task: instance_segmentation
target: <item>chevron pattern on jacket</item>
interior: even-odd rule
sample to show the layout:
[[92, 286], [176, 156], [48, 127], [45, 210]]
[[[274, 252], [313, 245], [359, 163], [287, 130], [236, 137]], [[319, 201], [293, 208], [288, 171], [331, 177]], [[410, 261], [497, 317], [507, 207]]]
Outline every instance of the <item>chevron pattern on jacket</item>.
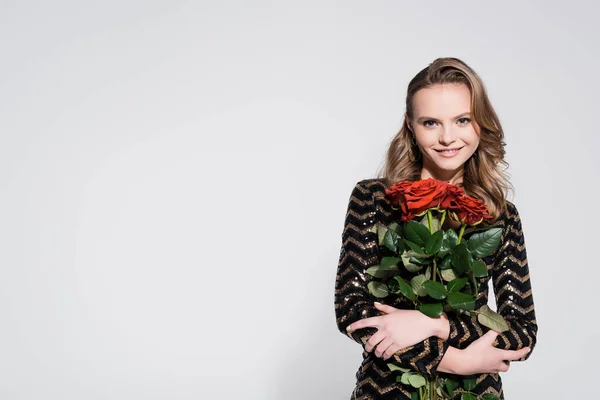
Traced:
[[[365, 272], [368, 268], [379, 263], [381, 256], [377, 242], [377, 235], [370, 231], [377, 222], [387, 225], [400, 219], [400, 210], [394, 210], [385, 196], [385, 187], [381, 179], [364, 179], [357, 183], [351, 193], [342, 234], [342, 243], [336, 277], [334, 303], [337, 326], [340, 332], [361, 345], [363, 349], [363, 360], [356, 374], [356, 384], [350, 399], [378, 400], [393, 399], [410, 399], [410, 393], [407, 387], [395, 381], [395, 375], [388, 370], [387, 363], [393, 360], [399, 364], [430, 376], [444, 377], [445, 373], [438, 373], [437, 368], [449, 346], [463, 349], [489, 330], [470, 315], [449, 313], [450, 333], [448, 340], [432, 337], [396, 352], [388, 361], [376, 356], [374, 352], [367, 352], [364, 347], [369, 338], [376, 332], [376, 328], [364, 328], [347, 334], [346, 327], [357, 320], [382, 314], [374, 306], [374, 300], [399, 308], [412, 309], [412, 303], [398, 299], [377, 299], [369, 292], [367, 285], [372, 278]], [[490, 277], [478, 278], [482, 282], [476, 302], [476, 309], [488, 302], [488, 279], [492, 279], [498, 311], [509, 324], [510, 330], [498, 335], [494, 345], [499, 348], [515, 350], [528, 346], [534, 349], [538, 327], [536, 322], [524, 238], [519, 214], [514, 204], [507, 200], [505, 211], [496, 222], [503, 226], [502, 242], [496, 253], [482, 259], [490, 272]], [[499, 374], [477, 374], [477, 386], [471, 391], [477, 394], [493, 393], [504, 399], [502, 384]], [[531, 351], [520, 360], [525, 360], [531, 355]], [[455, 399], [460, 398], [460, 392], [456, 392]]]

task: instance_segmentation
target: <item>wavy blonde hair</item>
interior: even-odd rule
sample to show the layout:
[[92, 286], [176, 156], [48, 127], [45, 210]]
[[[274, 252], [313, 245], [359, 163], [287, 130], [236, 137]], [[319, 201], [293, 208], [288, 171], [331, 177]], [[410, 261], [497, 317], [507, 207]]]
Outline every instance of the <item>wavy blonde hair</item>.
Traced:
[[[467, 65], [458, 58], [437, 58], [427, 67], [419, 72], [408, 84], [406, 102], [406, 114], [409, 120], [413, 120], [413, 110], [412, 103], [415, 93], [422, 89], [438, 84], [463, 83], [469, 88], [471, 95], [471, 117], [479, 127], [479, 146], [473, 155], [465, 162], [462, 186], [466, 193], [483, 201], [496, 220], [506, 207], [506, 198], [510, 192], [514, 192], [514, 188], [509, 181], [509, 175], [506, 171], [508, 164], [504, 159], [505, 151], [504, 134], [499, 119], [490, 102], [481, 78]], [[386, 187], [390, 187], [393, 183], [404, 180], [421, 180], [422, 155], [418, 147], [413, 141], [413, 136], [404, 118], [402, 127], [391, 141], [383, 167], [378, 174], [378, 178], [382, 178]]]

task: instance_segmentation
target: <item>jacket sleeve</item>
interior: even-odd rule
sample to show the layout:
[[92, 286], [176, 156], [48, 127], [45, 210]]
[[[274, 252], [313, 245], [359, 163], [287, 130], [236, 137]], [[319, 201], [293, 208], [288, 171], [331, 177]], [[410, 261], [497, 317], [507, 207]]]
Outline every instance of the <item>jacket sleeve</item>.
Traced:
[[[521, 221], [517, 208], [511, 202], [507, 202], [507, 217], [501, 246], [496, 253], [494, 265], [491, 272], [497, 308], [497, 312], [503, 316], [509, 326], [509, 330], [498, 334], [494, 347], [510, 350], [516, 350], [529, 346], [532, 351], [517, 361], [523, 361], [529, 358], [535, 346], [538, 327], [535, 315], [531, 284], [524, 238]], [[454, 315], [448, 315], [450, 325], [450, 333], [447, 340], [451, 347], [464, 348], [490, 329], [479, 323], [476, 316], [472, 317], [466, 314]]]
[[[370, 267], [379, 263], [380, 257], [377, 242], [377, 235], [370, 231], [377, 222], [377, 211], [372, 191], [364, 181], [360, 181], [355, 186], [350, 197], [342, 238], [342, 244], [335, 282], [335, 312], [338, 330], [355, 341], [361, 344], [366, 355], [365, 345], [368, 340], [378, 329], [370, 327], [360, 329], [348, 334], [345, 328], [350, 324], [364, 318], [382, 315], [374, 306], [375, 300], [385, 304], [385, 300], [375, 298], [370, 292], [367, 286], [372, 277], [365, 271]], [[401, 366], [415, 370], [430, 376], [436, 375], [438, 366], [448, 346], [445, 340], [432, 336], [423, 341], [402, 349], [395, 353], [388, 361], [394, 360]]]

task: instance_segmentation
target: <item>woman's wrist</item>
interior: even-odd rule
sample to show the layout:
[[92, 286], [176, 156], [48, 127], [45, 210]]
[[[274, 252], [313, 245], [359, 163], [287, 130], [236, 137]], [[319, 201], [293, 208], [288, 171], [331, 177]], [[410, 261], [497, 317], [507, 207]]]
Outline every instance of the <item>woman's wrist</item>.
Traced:
[[463, 350], [450, 346], [449, 346], [438, 366], [437, 371], [447, 373], [460, 375], [464, 375], [464, 365], [468, 365], [468, 362], [465, 361], [466, 354]]
[[433, 335], [438, 337], [444, 340], [448, 339], [450, 332], [450, 324], [447, 316], [444, 312], [440, 317], [436, 318], [431, 318], [434, 323], [433, 330]]

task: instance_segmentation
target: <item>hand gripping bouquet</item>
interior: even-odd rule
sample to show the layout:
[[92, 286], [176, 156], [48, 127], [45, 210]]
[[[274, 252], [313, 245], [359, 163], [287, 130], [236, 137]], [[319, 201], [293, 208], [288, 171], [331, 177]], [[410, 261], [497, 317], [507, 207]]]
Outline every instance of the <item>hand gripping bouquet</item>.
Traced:
[[[397, 182], [385, 193], [395, 209], [401, 208], [401, 220], [386, 226], [378, 223], [375, 228], [382, 254], [381, 263], [368, 269], [367, 273], [374, 277], [367, 288], [376, 297], [399, 296], [427, 316], [434, 318], [441, 316], [443, 312], [476, 314], [479, 322], [497, 332], [508, 330], [505, 319], [486, 305], [475, 310], [476, 299], [479, 292], [478, 279], [488, 276], [488, 268], [481, 258], [494, 254], [501, 242], [502, 228], [487, 224], [492, 217], [481, 200], [466, 195], [463, 188], [430, 178], [425, 180]], [[431, 378], [391, 362], [387, 366], [393, 371], [397, 371], [396, 380], [411, 387], [412, 398], [417, 400], [451, 398], [456, 389], [461, 391], [463, 400], [491, 400], [499, 398], [492, 394], [484, 394], [480, 399], [468, 390], [475, 388], [475, 379], [466, 377], [444, 378]], [[442, 229], [444, 222], [448, 218], [461, 223], [457, 229]]]

